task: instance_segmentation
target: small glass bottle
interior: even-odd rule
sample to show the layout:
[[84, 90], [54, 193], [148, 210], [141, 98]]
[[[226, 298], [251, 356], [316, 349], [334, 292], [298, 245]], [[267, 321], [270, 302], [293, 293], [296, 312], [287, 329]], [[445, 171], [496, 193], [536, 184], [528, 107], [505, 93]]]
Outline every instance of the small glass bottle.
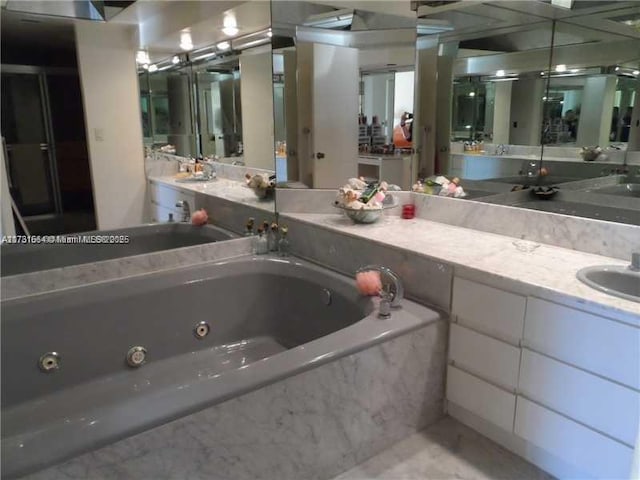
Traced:
[[284, 225], [281, 229], [281, 237], [278, 243], [278, 252], [279, 256], [284, 257], [289, 256], [290, 252], [290, 243], [287, 237], [288, 231], [288, 227]]
[[255, 221], [253, 217], [250, 217], [247, 222], [246, 225], [245, 236], [254, 236], [254, 234], [253, 230]]
[[269, 253], [268, 252], [268, 244], [267, 239], [263, 233], [263, 230], [262, 227], [258, 228], [258, 237], [256, 243], [256, 254], [260, 255]]
[[268, 241], [269, 251], [273, 251], [274, 252], [278, 250], [278, 227], [277, 223], [273, 222], [271, 225], [268, 237]]

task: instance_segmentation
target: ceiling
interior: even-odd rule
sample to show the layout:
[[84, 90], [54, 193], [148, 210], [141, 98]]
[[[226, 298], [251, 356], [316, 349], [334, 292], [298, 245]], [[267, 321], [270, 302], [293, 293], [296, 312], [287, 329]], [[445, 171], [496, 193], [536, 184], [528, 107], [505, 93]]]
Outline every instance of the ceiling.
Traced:
[[[575, 0], [572, 10], [554, 7], [549, 0], [533, 0], [527, 1], [509, 0], [491, 1], [463, 0], [443, 2], [428, 0], [321, 0], [299, 2], [280, 1], [280, 10], [274, 5], [274, 12], [288, 12], [293, 19], [310, 13], [349, 8], [361, 12], [360, 17], [371, 23], [381, 19], [398, 18], [418, 18], [421, 23], [447, 26], [438, 33], [439, 42], [460, 42], [460, 48], [493, 52], [514, 52], [548, 48], [551, 43], [552, 20], [558, 20], [554, 41], [554, 45], [569, 45], [593, 42], [608, 42], [632, 39], [640, 40], [640, 1], [619, 1]], [[143, 0], [119, 2], [113, 0], [104, 2], [111, 23], [135, 26], [139, 32], [140, 46], [159, 57], [179, 52], [180, 32], [190, 31], [195, 49], [229, 39], [221, 31], [225, 16], [235, 18], [240, 35], [268, 27], [271, 23], [269, 3], [264, 1], [217, 0], [213, 1], [178, 0]], [[73, 48], [74, 34], [74, 19], [13, 12], [3, 8], [1, 17], [2, 39], [23, 46], [46, 47], [54, 43], [59, 48]], [[17, 0], [7, 0], [5, 6], [22, 3]], [[58, 0], [49, 3], [71, 3]]]

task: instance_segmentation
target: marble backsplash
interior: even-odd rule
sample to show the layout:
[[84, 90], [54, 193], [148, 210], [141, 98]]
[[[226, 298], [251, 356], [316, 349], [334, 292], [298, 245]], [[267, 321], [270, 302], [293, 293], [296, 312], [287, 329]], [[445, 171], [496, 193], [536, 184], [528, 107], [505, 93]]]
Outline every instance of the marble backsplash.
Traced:
[[[283, 215], [280, 221], [289, 225], [289, 238], [295, 255], [352, 277], [358, 268], [371, 264], [383, 265], [390, 268], [402, 278], [406, 296], [420, 303], [434, 307], [444, 312], [449, 312], [453, 274], [453, 266], [433, 260], [424, 255], [404, 249], [396, 248], [373, 241], [368, 241], [362, 238], [345, 234], [339, 234], [320, 225], [314, 225]], [[345, 219], [351, 225], [351, 220]]]
[[115, 259], [10, 276], [2, 278], [1, 287], [1, 294], [3, 301], [14, 298], [84, 285], [138, 275], [142, 275], [158, 271], [233, 258], [251, 253], [252, 244], [250, 238], [238, 238], [238, 239], [205, 244]]
[[412, 332], [184, 417], [25, 477], [29, 480], [67, 480], [85, 478], [96, 480], [131, 478], [147, 479], [270, 480], [328, 479], [362, 462], [402, 439], [443, 418], [447, 323], [439, 320]]
[[[610, 222], [488, 203], [407, 192], [394, 192], [399, 203], [412, 203], [416, 205], [416, 217], [450, 225], [523, 239], [624, 260], [630, 259], [632, 252], [640, 250], [640, 226]], [[276, 193], [278, 214], [295, 213], [341, 213], [331, 206], [336, 195], [334, 190], [295, 190], [279, 189]], [[385, 215], [400, 215], [400, 208], [385, 212]], [[609, 176], [604, 179], [610, 181]]]
[[[179, 172], [179, 163], [190, 160], [188, 158], [170, 154], [158, 152], [154, 152], [152, 156], [145, 158], [145, 171], [147, 177], [159, 177], [173, 175]], [[270, 170], [255, 168], [243, 165], [233, 165], [230, 163], [222, 161], [213, 162], [217, 177], [239, 181], [245, 181], [245, 174], [249, 173], [250, 175], [261, 174], [273, 175], [275, 170]]]
[[413, 199], [416, 206], [416, 216], [428, 220], [512, 237], [625, 260], [630, 260], [632, 252], [640, 250], [640, 226], [617, 223], [500, 205], [412, 193]]

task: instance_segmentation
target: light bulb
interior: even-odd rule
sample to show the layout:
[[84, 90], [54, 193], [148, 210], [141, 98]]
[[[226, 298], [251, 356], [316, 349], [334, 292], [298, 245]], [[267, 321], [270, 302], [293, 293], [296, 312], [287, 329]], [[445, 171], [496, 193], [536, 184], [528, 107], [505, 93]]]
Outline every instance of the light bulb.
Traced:
[[568, 69], [567, 68], [565, 64], [558, 64], [557, 66], [556, 64], [555, 71], [558, 72], [564, 72]]

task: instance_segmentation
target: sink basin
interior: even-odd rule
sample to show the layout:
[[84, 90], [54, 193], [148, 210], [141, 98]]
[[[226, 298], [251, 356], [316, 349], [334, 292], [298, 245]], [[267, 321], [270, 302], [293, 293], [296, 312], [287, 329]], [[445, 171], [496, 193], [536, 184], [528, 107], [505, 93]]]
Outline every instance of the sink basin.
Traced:
[[593, 189], [592, 192], [597, 193], [612, 195], [626, 196], [635, 197], [640, 197], [640, 183], [624, 183], [621, 184]]
[[611, 295], [617, 296], [631, 301], [640, 302], [640, 272], [631, 270], [627, 267], [623, 266], [594, 266], [583, 268], [577, 272], [577, 278], [584, 283], [593, 288]]

